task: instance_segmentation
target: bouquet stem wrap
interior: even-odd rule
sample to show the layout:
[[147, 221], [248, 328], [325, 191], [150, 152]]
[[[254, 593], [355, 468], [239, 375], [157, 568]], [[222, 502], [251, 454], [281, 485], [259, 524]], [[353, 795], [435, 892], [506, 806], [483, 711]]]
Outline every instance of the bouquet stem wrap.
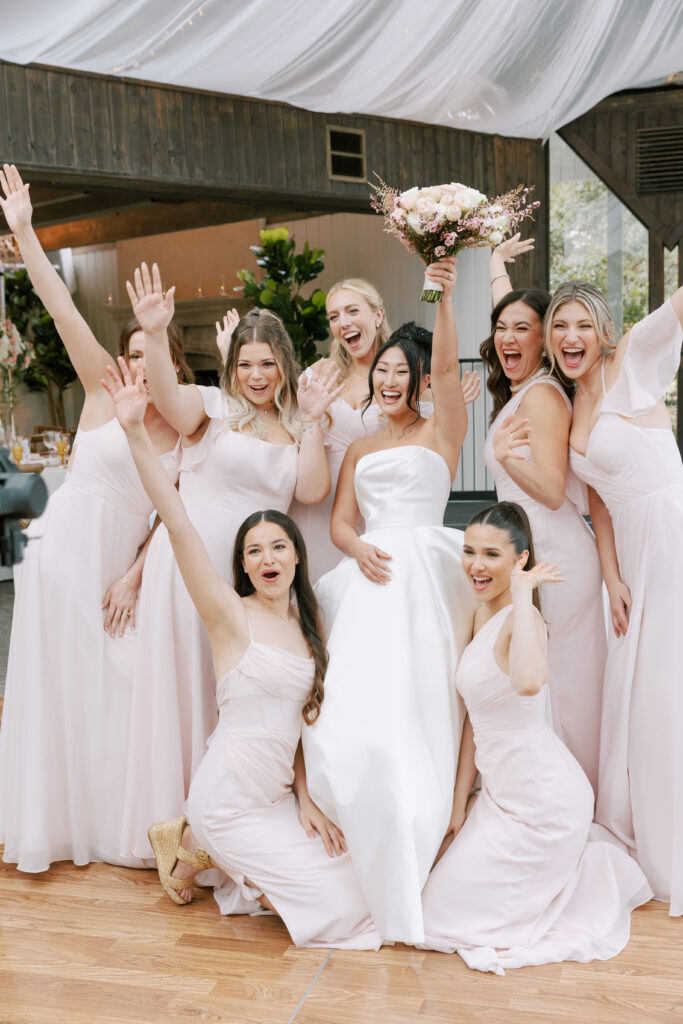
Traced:
[[441, 302], [443, 298], [443, 286], [438, 282], [431, 279], [428, 273], [425, 273], [423, 289], [421, 296], [421, 301], [425, 302], [434, 303]]

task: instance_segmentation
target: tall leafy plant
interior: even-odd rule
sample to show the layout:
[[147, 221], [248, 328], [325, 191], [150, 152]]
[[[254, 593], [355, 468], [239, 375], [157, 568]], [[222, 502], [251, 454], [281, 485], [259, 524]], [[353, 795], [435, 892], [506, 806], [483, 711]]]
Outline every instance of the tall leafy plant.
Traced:
[[303, 368], [318, 359], [316, 341], [323, 341], [328, 335], [328, 322], [325, 310], [326, 293], [317, 288], [306, 298], [301, 293], [301, 289], [316, 278], [324, 268], [324, 251], [305, 242], [302, 252], [297, 254], [295, 239], [286, 227], [260, 231], [261, 244], [249, 247], [256, 257], [257, 265], [265, 271], [259, 278], [252, 270], [244, 269], [236, 274], [243, 284], [244, 296], [259, 307], [270, 309], [281, 318], [292, 341], [298, 360]]
[[22, 336], [33, 346], [33, 360], [22, 376], [22, 381], [30, 390], [46, 392], [49, 406], [51, 423], [67, 427], [64, 402], [64, 391], [77, 377], [64, 345], [57, 331], [53, 320], [40, 301], [32, 286], [26, 270], [20, 269], [6, 276], [6, 298], [8, 313]]

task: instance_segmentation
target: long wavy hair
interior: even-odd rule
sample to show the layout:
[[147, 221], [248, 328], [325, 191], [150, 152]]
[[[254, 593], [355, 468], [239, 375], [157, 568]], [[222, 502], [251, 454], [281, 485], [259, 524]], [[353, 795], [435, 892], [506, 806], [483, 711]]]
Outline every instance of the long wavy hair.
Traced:
[[614, 350], [616, 343], [614, 339], [614, 324], [609, 306], [602, 292], [590, 283], [580, 280], [571, 280], [560, 285], [551, 298], [544, 320], [544, 342], [545, 354], [556, 375], [563, 376], [556, 365], [550, 342], [553, 318], [562, 306], [573, 301], [578, 301], [584, 306], [592, 322], [600, 343], [603, 357]]
[[[375, 355], [379, 348], [388, 340], [391, 333], [382, 298], [375, 286], [363, 279], [347, 278], [333, 284], [327, 294], [327, 301], [339, 290], [347, 290], [355, 292], [366, 301], [373, 313], [382, 312], [382, 321], [377, 329], [374, 345]], [[343, 345], [337, 338], [333, 337], [330, 347], [330, 357], [340, 369], [342, 381], [348, 376], [351, 366], [351, 357]]]
[[[481, 510], [472, 517], [467, 525], [490, 525], [506, 532], [518, 557], [526, 549], [529, 553], [528, 559], [523, 571], [528, 571], [534, 567], [536, 563], [531, 527], [527, 514], [521, 506], [513, 502], [504, 501], [489, 506]], [[540, 598], [536, 587], [532, 596], [533, 604], [541, 612]]]
[[[167, 332], [170, 352], [174, 366], [178, 368], [178, 380], [182, 383], [194, 383], [194, 374], [186, 360], [183, 349], [182, 335], [177, 325], [172, 321], [168, 325]], [[128, 361], [130, 341], [131, 337], [142, 329], [136, 318], [131, 318], [122, 329], [119, 337], [118, 354]]]
[[301, 712], [305, 722], [308, 726], [317, 719], [324, 697], [324, 680], [329, 659], [323, 636], [322, 620], [318, 603], [309, 578], [307, 552], [301, 532], [289, 516], [276, 510], [266, 510], [253, 512], [240, 526], [235, 539], [233, 558], [233, 587], [241, 598], [254, 594], [255, 589], [244, 567], [243, 558], [246, 537], [250, 530], [262, 522], [272, 523], [280, 527], [292, 542], [298, 559], [296, 566], [292, 588], [295, 597], [301, 629], [308, 644], [314, 662], [315, 672], [313, 686]]
[[[525, 289], [508, 292], [494, 307], [491, 314], [491, 334], [480, 344], [480, 355], [487, 368], [487, 387], [493, 399], [493, 407], [489, 421], [490, 425], [512, 396], [511, 385], [496, 351], [494, 341], [498, 319], [505, 308], [516, 301], [522, 302], [537, 314], [542, 324], [551, 300], [550, 293], [541, 289]], [[553, 374], [571, 398], [573, 386], [561, 373], [558, 369], [553, 370], [542, 341], [541, 355], [549, 373]]]
[[232, 336], [220, 383], [227, 395], [229, 404], [225, 423], [228, 428], [253, 435], [264, 440], [268, 434], [258, 414], [258, 407], [244, 395], [237, 380], [237, 367], [241, 347], [252, 342], [266, 343], [270, 348], [279, 371], [279, 379], [273, 400], [281, 424], [294, 441], [299, 441], [301, 434], [301, 425], [298, 415], [297, 399], [298, 375], [293, 346], [281, 320], [268, 309], [253, 308], [240, 319]]
[[373, 377], [376, 366], [386, 351], [394, 347], [400, 348], [406, 359], [409, 370], [409, 384], [406, 398], [408, 408], [415, 413], [415, 423], [419, 420], [421, 414], [420, 410], [419, 395], [421, 380], [430, 372], [432, 333], [412, 322], [401, 325], [381, 347], [375, 356], [369, 372], [369, 394], [361, 406], [363, 416], [374, 399], [374, 384]]

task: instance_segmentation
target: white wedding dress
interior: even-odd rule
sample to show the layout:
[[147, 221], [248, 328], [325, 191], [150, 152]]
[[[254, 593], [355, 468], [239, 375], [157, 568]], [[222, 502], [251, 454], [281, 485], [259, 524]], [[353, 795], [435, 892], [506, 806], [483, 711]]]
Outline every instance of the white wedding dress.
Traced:
[[447, 462], [436, 452], [413, 444], [364, 455], [356, 465], [355, 488], [366, 531], [362, 538], [391, 554], [391, 581], [385, 586], [368, 581], [353, 558], [346, 558], [318, 582], [316, 590], [324, 614], [330, 658], [320, 719], [303, 729], [303, 740], [309, 790], [313, 799], [343, 830], [360, 885], [380, 935], [385, 941], [422, 942], [424, 937], [420, 894], [449, 822], [463, 714], [454, 683], [458, 659], [470, 639], [474, 604], [461, 564], [463, 533], [441, 525], [451, 483]]

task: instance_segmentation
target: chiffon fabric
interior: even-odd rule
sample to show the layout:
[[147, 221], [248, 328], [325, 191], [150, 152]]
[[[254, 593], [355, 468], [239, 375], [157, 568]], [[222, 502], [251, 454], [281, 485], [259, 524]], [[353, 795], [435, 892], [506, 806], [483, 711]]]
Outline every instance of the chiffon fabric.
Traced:
[[[208, 634], [187, 591], [176, 562], [166, 528], [162, 524], [154, 536], [146, 560], [141, 591], [138, 646], [134, 675], [127, 788], [121, 844], [124, 851], [154, 862], [146, 831], [151, 823], [177, 816], [181, 811], [194, 773], [204, 754], [207, 740], [216, 723], [216, 682]], [[296, 484], [297, 445], [277, 446], [227, 427], [228, 398], [216, 387], [199, 387], [210, 423], [202, 439], [194, 446], [182, 449], [179, 490], [190, 518], [199, 533], [217, 572], [227, 580], [231, 580], [234, 542], [240, 524], [254, 511], [271, 508], [285, 512], [290, 505]]]
[[362, 574], [355, 559], [347, 558], [318, 582], [317, 591], [328, 635], [329, 665], [325, 681], [325, 698], [319, 718], [303, 735], [309, 792], [317, 805], [342, 828], [362, 890], [379, 933], [385, 941], [420, 942], [424, 938], [420, 894], [448, 824], [463, 717], [453, 683], [459, 656], [471, 635], [473, 600], [460, 564], [463, 533], [441, 526], [451, 484], [448, 466], [438, 453], [420, 446], [408, 445], [367, 454], [358, 460], [355, 476], [356, 495], [367, 528], [363, 539], [390, 554], [391, 580], [386, 586], [373, 583]]
[[[112, 638], [103, 630], [102, 600], [110, 584], [126, 573], [148, 533], [152, 507], [137, 473], [124, 432], [115, 418], [98, 428], [77, 433], [71, 469], [64, 484], [52, 495], [44, 515], [30, 523], [24, 560], [15, 567], [15, 600], [0, 741], [0, 843], [4, 843], [4, 860], [28, 872], [45, 871], [54, 860], [73, 860], [77, 865], [99, 860], [140, 867], [134, 856], [121, 854], [119, 840], [123, 813], [133, 666], [138, 633]], [[175, 481], [177, 451], [163, 455], [161, 462]]]
[[[508, 474], [494, 456], [493, 439], [502, 422], [517, 411], [525, 395], [534, 387], [553, 387], [561, 394], [571, 414], [571, 404], [560, 384], [551, 377], [540, 377], [519, 390], [498, 414], [485, 441], [484, 460], [494, 479], [498, 500], [515, 502], [523, 507], [530, 521], [536, 559], [557, 563], [564, 578], [563, 584], [547, 584], [540, 587], [540, 598], [543, 615], [548, 627], [549, 687], [553, 728], [579, 762], [596, 792], [597, 787], [603, 681], [607, 654], [607, 642], [600, 561], [593, 533], [583, 518], [587, 503], [586, 490], [568, 465], [566, 496], [560, 508], [553, 511], [530, 497]], [[529, 462], [533, 462], [530, 445], [517, 449]]]
[[463, 655], [456, 677], [457, 688], [466, 703], [474, 733], [477, 767], [483, 780], [480, 795], [459, 833], [432, 872], [423, 892], [425, 947], [449, 953], [457, 951], [471, 968], [503, 974], [506, 969], [569, 960], [584, 962], [615, 956], [628, 942], [631, 910], [651, 898], [650, 888], [638, 865], [611, 842], [590, 839], [594, 795], [585, 773], [545, 720], [545, 691], [526, 698], [517, 694], [496, 662], [493, 646], [511, 610], [507, 605], [485, 623]]
[[670, 301], [633, 327], [617, 381], [604, 397], [584, 456], [572, 449], [570, 456], [575, 472], [600, 495], [611, 515], [621, 578], [630, 590], [632, 605], [626, 637], [610, 636], [604, 691], [599, 784], [596, 819], [625, 843], [646, 873], [656, 898], [670, 901], [670, 914], [683, 915], [683, 693], [681, 685], [683, 658], [683, 477], [681, 458], [671, 429], [639, 425], [638, 418], [646, 414], [665, 393], [679, 367], [683, 330]]
[[329, 857], [319, 837], [309, 840], [299, 820], [297, 803], [292, 790], [294, 757], [302, 731], [302, 709], [314, 681], [313, 660], [253, 639], [250, 622], [250, 642], [238, 665], [218, 682], [219, 721], [208, 750], [193, 779], [188, 799], [188, 819], [198, 843], [229, 878], [215, 893], [221, 912], [243, 912], [259, 907], [253, 900], [263, 892], [282, 918], [295, 945], [377, 950], [381, 943], [360, 890], [349, 855]]
[[337, 565], [343, 556], [341, 551], [334, 545], [330, 537], [330, 522], [341, 465], [349, 445], [355, 440], [377, 433], [381, 429], [379, 405], [372, 403], [364, 414], [361, 409], [355, 409], [342, 398], [338, 398], [329, 406], [327, 425], [322, 432], [331, 479], [330, 494], [317, 505], [304, 505], [294, 500], [289, 513], [301, 530], [306, 544], [310, 578], [313, 583]]

